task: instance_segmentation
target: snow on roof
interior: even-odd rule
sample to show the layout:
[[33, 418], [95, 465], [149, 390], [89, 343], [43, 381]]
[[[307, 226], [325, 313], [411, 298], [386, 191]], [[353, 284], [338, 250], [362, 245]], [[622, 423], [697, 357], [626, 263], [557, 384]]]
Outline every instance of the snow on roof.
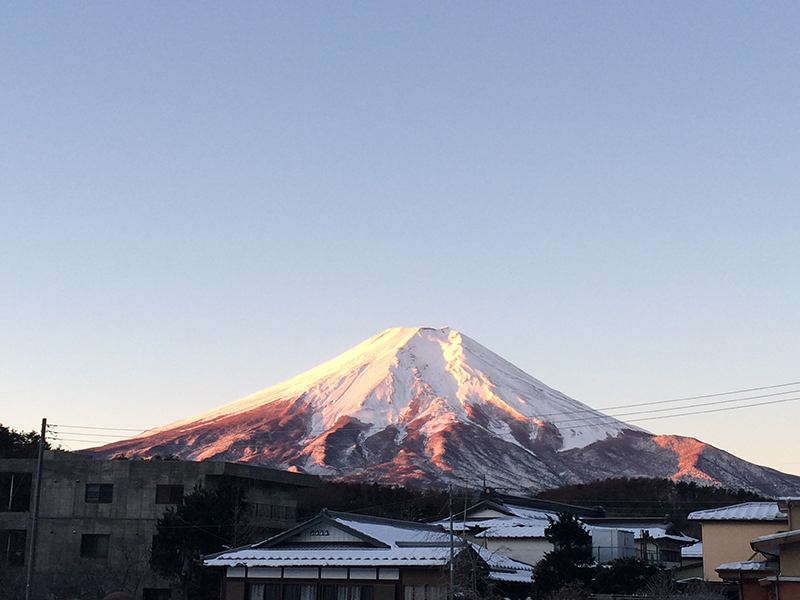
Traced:
[[513, 518], [507, 518], [505, 519], [494, 519], [485, 525], [486, 529], [478, 534], [476, 537], [485, 538], [545, 538], [544, 530], [549, 526], [548, 522], [542, 523], [536, 520]]
[[[324, 512], [320, 516], [285, 533], [260, 543], [205, 557], [204, 564], [208, 566], [230, 566], [245, 565], [252, 567], [333, 566], [396, 567], [409, 566], [445, 566], [450, 560], [450, 534], [438, 526], [334, 512]], [[472, 545], [489, 565], [491, 577], [503, 581], [532, 581], [532, 566]], [[309, 529], [309, 525], [318, 530], [325, 526], [338, 527], [343, 531], [363, 535], [363, 543], [328, 543], [321, 540], [316, 543], [296, 543], [298, 535]], [[455, 539], [456, 552], [463, 550], [464, 546], [460, 539]]]
[[549, 524], [549, 519], [556, 519], [558, 515], [557, 512], [511, 504], [505, 504], [505, 508], [513, 515], [522, 518], [539, 520]]
[[375, 548], [332, 547], [299, 549], [283, 548], [248, 548], [227, 552], [205, 560], [204, 564], [208, 566], [229, 566], [246, 565], [250, 567], [261, 566], [289, 567], [294, 566], [339, 566], [346, 565], [371, 567], [384, 566], [389, 567], [412, 566], [444, 566], [449, 560], [449, 547]]
[[[211, 566], [235, 566], [242, 563], [251, 566], [301, 566], [305, 565], [326, 566], [349, 564], [364, 566], [438, 566], [448, 563], [450, 552], [450, 534], [438, 526], [344, 513], [324, 511], [321, 515], [284, 533], [259, 543], [206, 557], [204, 564]], [[349, 543], [329, 543], [321, 539], [316, 543], [292, 543], [292, 538], [308, 529], [309, 525], [316, 527], [326, 525], [346, 532], [359, 534], [364, 542], [356, 545]], [[455, 540], [458, 548], [462, 547], [460, 540]]]
[[703, 521], [788, 521], [786, 514], [781, 513], [776, 502], [751, 502], [742, 504], [706, 510], [691, 512], [688, 517], [690, 520]]
[[703, 554], [703, 546], [702, 542], [698, 542], [692, 545], [686, 546], [681, 548], [681, 556], [687, 558], [702, 558]]
[[670, 534], [668, 526], [653, 526], [638, 528], [632, 526], [620, 527], [626, 529], [632, 529], [637, 539], [641, 539], [642, 535], [642, 532], [646, 532], [649, 538], [657, 540], [660, 539], [668, 539], [689, 544], [691, 544], [697, 541], [696, 539], [682, 534]]
[[774, 569], [770, 567], [767, 561], [739, 561], [737, 562], [724, 563], [715, 568], [716, 571], [754, 571], [758, 572], [763, 571], [773, 571]]
[[510, 558], [506, 556], [479, 546], [473, 543], [471, 546], [487, 564], [490, 570], [489, 574], [489, 578], [498, 581], [531, 583], [533, 579], [533, 566]]
[[754, 539], [752, 543], [778, 542], [792, 540], [795, 538], [800, 538], [800, 530], [791, 530], [782, 532], [760, 536]]

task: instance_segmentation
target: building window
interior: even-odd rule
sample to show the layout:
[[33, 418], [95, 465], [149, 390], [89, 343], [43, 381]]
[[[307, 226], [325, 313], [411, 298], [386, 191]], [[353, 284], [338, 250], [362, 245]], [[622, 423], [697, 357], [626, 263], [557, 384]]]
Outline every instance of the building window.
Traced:
[[0, 563], [4, 562], [13, 565], [23, 565], [24, 563], [26, 548], [26, 530], [0, 530]]
[[107, 558], [109, 547], [109, 534], [83, 534], [81, 537], [81, 543], [80, 556], [84, 558]]
[[113, 500], [113, 484], [86, 484], [85, 495], [85, 502], [90, 503], [111, 503]]
[[373, 600], [373, 587], [370, 585], [344, 585], [324, 584], [322, 587], [322, 592], [321, 596], [322, 600]]
[[661, 562], [680, 562], [680, 557], [679, 552], [675, 550], [661, 550]]
[[29, 509], [31, 493], [31, 481], [32, 477], [30, 473], [0, 473], [0, 512], [27, 512]]
[[156, 504], [180, 504], [184, 493], [184, 485], [156, 485]]
[[446, 600], [447, 596], [447, 586], [441, 585], [415, 585], [411, 586], [405, 586], [404, 595], [404, 600]]
[[283, 600], [316, 600], [316, 585], [300, 584], [285, 584], [283, 587]]
[[144, 600], [171, 600], [171, 590], [167, 588], [144, 588], [142, 598]]
[[280, 584], [262, 583], [248, 583], [248, 591], [247, 600], [280, 600], [280, 594], [281, 588]]

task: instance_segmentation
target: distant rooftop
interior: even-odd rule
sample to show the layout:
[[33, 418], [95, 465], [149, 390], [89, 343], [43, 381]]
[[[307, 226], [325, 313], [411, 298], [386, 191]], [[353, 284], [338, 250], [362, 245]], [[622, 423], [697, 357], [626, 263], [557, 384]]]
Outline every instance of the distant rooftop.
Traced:
[[693, 512], [689, 514], [688, 519], [696, 521], [780, 521], [785, 522], [788, 520], [787, 515], [780, 511], [777, 503], [773, 501], [771, 502], [753, 502], [718, 508]]

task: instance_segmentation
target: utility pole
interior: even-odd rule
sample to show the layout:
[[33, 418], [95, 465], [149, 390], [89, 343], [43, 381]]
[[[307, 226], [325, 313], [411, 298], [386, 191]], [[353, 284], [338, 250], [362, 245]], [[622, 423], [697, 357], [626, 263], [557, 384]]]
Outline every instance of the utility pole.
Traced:
[[450, 544], [450, 571], [449, 600], [453, 600], [454, 596], [454, 542], [453, 519], [452, 488], [452, 482], [449, 485], [449, 522]]
[[31, 528], [30, 534], [31, 538], [28, 547], [25, 600], [30, 600], [36, 552], [36, 547], [38, 524], [38, 518], [42, 477], [43, 459], [45, 447], [47, 420], [43, 417], [41, 429], [38, 452], [37, 467], [37, 472], [34, 492]]

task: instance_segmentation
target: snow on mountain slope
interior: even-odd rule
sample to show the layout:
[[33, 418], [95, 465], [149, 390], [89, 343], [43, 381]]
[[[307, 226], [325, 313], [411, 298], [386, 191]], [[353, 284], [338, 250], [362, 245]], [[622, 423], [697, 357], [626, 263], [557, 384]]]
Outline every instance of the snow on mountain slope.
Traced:
[[486, 428], [510, 443], [519, 444], [509, 425], [510, 420], [529, 425], [534, 439], [538, 430], [548, 427], [562, 438], [561, 449], [580, 447], [627, 430], [641, 430], [605, 415], [550, 388], [468, 337], [448, 328], [435, 329], [417, 327], [387, 329], [328, 362], [284, 382], [218, 408], [141, 434], [144, 438], [160, 432], [208, 425], [285, 399], [303, 397], [303, 402], [313, 413], [308, 437], [315, 438], [332, 428], [344, 416], [370, 426], [362, 435], [368, 437], [391, 426], [398, 428], [402, 435], [409, 421], [422, 420], [421, 434], [429, 436], [456, 422], [477, 421], [489, 407], [493, 416], [483, 420]]
[[475, 341], [452, 329], [394, 328], [382, 332], [337, 357], [292, 379], [215, 409], [88, 452], [105, 459], [121, 452], [131, 458], [171, 454], [187, 460], [218, 460], [247, 462], [341, 479], [436, 487], [484, 478], [492, 485], [521, 493], [609, 477], [664, 477], [752, 489], [768, 495], [800, 495], [800, 478], [751, 464], [694, 439], [671, 436], [656, 436], [590, 408], [543, 384]]

